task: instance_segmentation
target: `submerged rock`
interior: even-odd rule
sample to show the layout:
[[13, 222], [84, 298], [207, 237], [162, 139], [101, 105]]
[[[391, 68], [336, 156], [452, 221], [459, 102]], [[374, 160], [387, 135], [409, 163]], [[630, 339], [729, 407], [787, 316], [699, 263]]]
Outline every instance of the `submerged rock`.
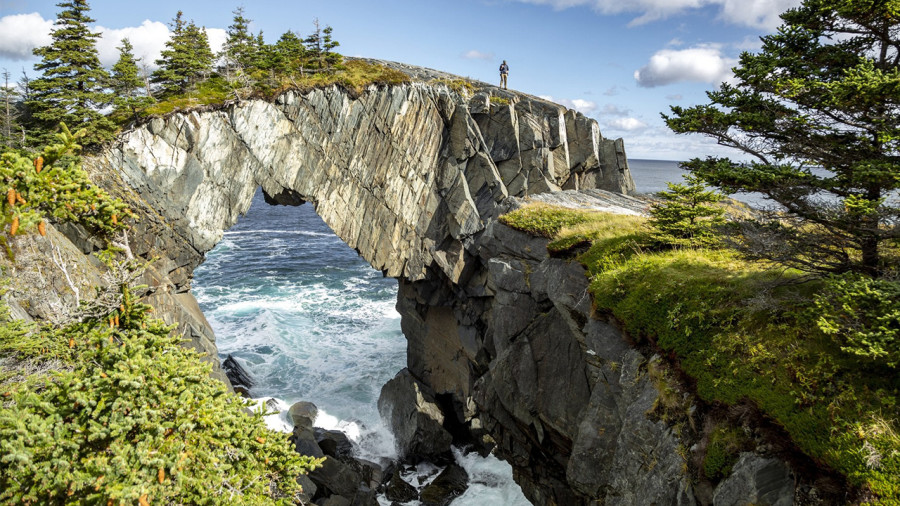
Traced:
[[388, 500], [402, 503], [417, 500], [419, 497], [418, 491], [401, 477], [399, 471], [395, 471], [384, 489], [385, 496]]

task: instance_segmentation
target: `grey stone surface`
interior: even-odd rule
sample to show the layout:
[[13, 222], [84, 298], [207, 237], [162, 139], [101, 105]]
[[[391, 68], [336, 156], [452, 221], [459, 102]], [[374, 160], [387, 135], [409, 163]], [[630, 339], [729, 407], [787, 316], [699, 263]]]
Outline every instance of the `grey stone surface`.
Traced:
[[714, 491], [713, 500], [713, 506], [745, 506], [756, 505], [779, 506], [793, 506], [795, 484], [790, 468], [783, 462], [774, 458], [765, 458], [752, 453], [742, 453], [734, 467], [731, 475], [718, 485]]
[[395, 437], [399, 458], [415, 462], [422, 459], [434, 459], [450, 451], [452, 437], [443, 427], [444, 415], [435, 402], [433, 391], [412, 376], [407, 369], [403, 369], [394, 378], [384, 385], [378, 400], [378, 410]]

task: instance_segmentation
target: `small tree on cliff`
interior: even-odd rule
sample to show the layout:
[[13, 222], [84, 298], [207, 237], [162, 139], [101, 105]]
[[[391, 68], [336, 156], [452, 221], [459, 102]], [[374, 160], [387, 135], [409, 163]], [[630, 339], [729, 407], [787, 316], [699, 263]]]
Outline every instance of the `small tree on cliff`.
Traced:
[[172, 30], [172, 35], [166, 43], [166, 49], [161, 52], [161, 58], [155, 62], [161, 67], [153, 73], [152, 81], [163, 88], [164, 93], [178, 93], [186, 90], [211, 71], [214, 57], [208, 43], [208, 39], [205, 29], [198, 27], [193, 21], [186, 23], [182, 18], [183, 14], [180, 10], [171, 24]]
[[801, 6], [782, 14], [783, 25], [776, 34], [761, 38], [764, 46], [759, 54], [744, 53], [734, 71], [737, 83], [708, 93], [711, 103], [686, 109], [672, 106], [672, 116], [663, 115], [669, 127], [678, 133], [701, 133], [753, 157], [753, 162], [739, 162], [726, 158], [693, 159], [682, 166], [725, 192], [759, 192], [783, 207], [776, 220], [745, 220], [738, 246], [751, 257], [774, 260], [782, 264], [817, 273], [854, 271], [877, 277], [896, 264], [896, 242], [900, 237], [900, 209], [889, 199], [900, 187], [900, 0], [805, 0]]
[[124, 38], [121, 42], [122, 45], [118, 48], [120, 55], [119, 59], [112, 69], [112, 75], [111, 86], [115, 94], [113, 101], [117, 110], [124, 111], [136, 119], [139, 111], [148, 106], [153, 100], [152, 98], [141, 94], [145, 82], [140, 75], [140, 70], [138, 66], [138, 61], [133, 54], [133, 47], [128, 38]]
[[704, 187], [700, 179], [693, 175], [684, 175], [685, 183], [667, 183], [668, 189], [658, 194], [662, 201], [651, 206], [649, 224], [655, 228], [655, 239], [662, 243], [677, 246], [710, 246], [716, 242], [715, 228], [724, 222], [724, 209], [714, 204], [724, 199], [723, 195]]

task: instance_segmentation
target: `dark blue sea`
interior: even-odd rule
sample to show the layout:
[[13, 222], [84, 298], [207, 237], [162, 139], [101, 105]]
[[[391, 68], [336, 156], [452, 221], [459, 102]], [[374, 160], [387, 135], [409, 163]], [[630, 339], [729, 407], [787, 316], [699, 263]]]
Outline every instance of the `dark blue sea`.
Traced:
[[[397, 281], [384, 277], [335, 236], [308, 203], [299, 207], [270, 206], [264, 203], [261, 192], [256, 195], [250, 209], [207, 256], [206, 262], [196, 270], [193, 291], [216, 334], [221, 359], [232, 354], [257, 380], [250, 393], [256, 398], [276, 398], [282, 410], [299, 400], [314, 402], [322, 411], [316, 425], [342, 429], [360, 443], [363, 457], [393, 456], [393, 441], [382, 425], [375, 405], [382, 385], [406, 365], [406, 342], [400, 330], [400, 318], [395, 309]], [[457, 458], [469, 471], [473, 484], [453, 505], [529, 505], [512, 478], [510, 467], [494, 458], [461, 455]], [[665, 189], [665, 182], [681, 180], [677, 162], [631, 160], [631, 168], [639, 192], [650, 193]], [[272, 425], [279, 426], [277, 416]]]

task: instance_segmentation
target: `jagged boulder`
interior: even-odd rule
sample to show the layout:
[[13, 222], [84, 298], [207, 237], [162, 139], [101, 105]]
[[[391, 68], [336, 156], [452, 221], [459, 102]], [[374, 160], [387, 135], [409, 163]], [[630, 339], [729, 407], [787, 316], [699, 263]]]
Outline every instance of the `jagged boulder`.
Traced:
[[416, 462], [423, 459], [437, 459], [449, 452], [452, 439], [452, 435], [443, 428], [444, 415], [436, 403], [432, 390], [413, 377], [407, 369], [403, 369], [382, 388], [378, 401], [378, 410], [395, 437], [398, 453], [401, 459], [412, 462]]
[[467, 472], [460, 466], [456, 464], [450, 464], [429, 484], [421, 491], [420, 498], [422, 506], [445, 506], [449, 504], [457, 497], [463, 494], [468, 487], [468, 482], [469, 478]]

